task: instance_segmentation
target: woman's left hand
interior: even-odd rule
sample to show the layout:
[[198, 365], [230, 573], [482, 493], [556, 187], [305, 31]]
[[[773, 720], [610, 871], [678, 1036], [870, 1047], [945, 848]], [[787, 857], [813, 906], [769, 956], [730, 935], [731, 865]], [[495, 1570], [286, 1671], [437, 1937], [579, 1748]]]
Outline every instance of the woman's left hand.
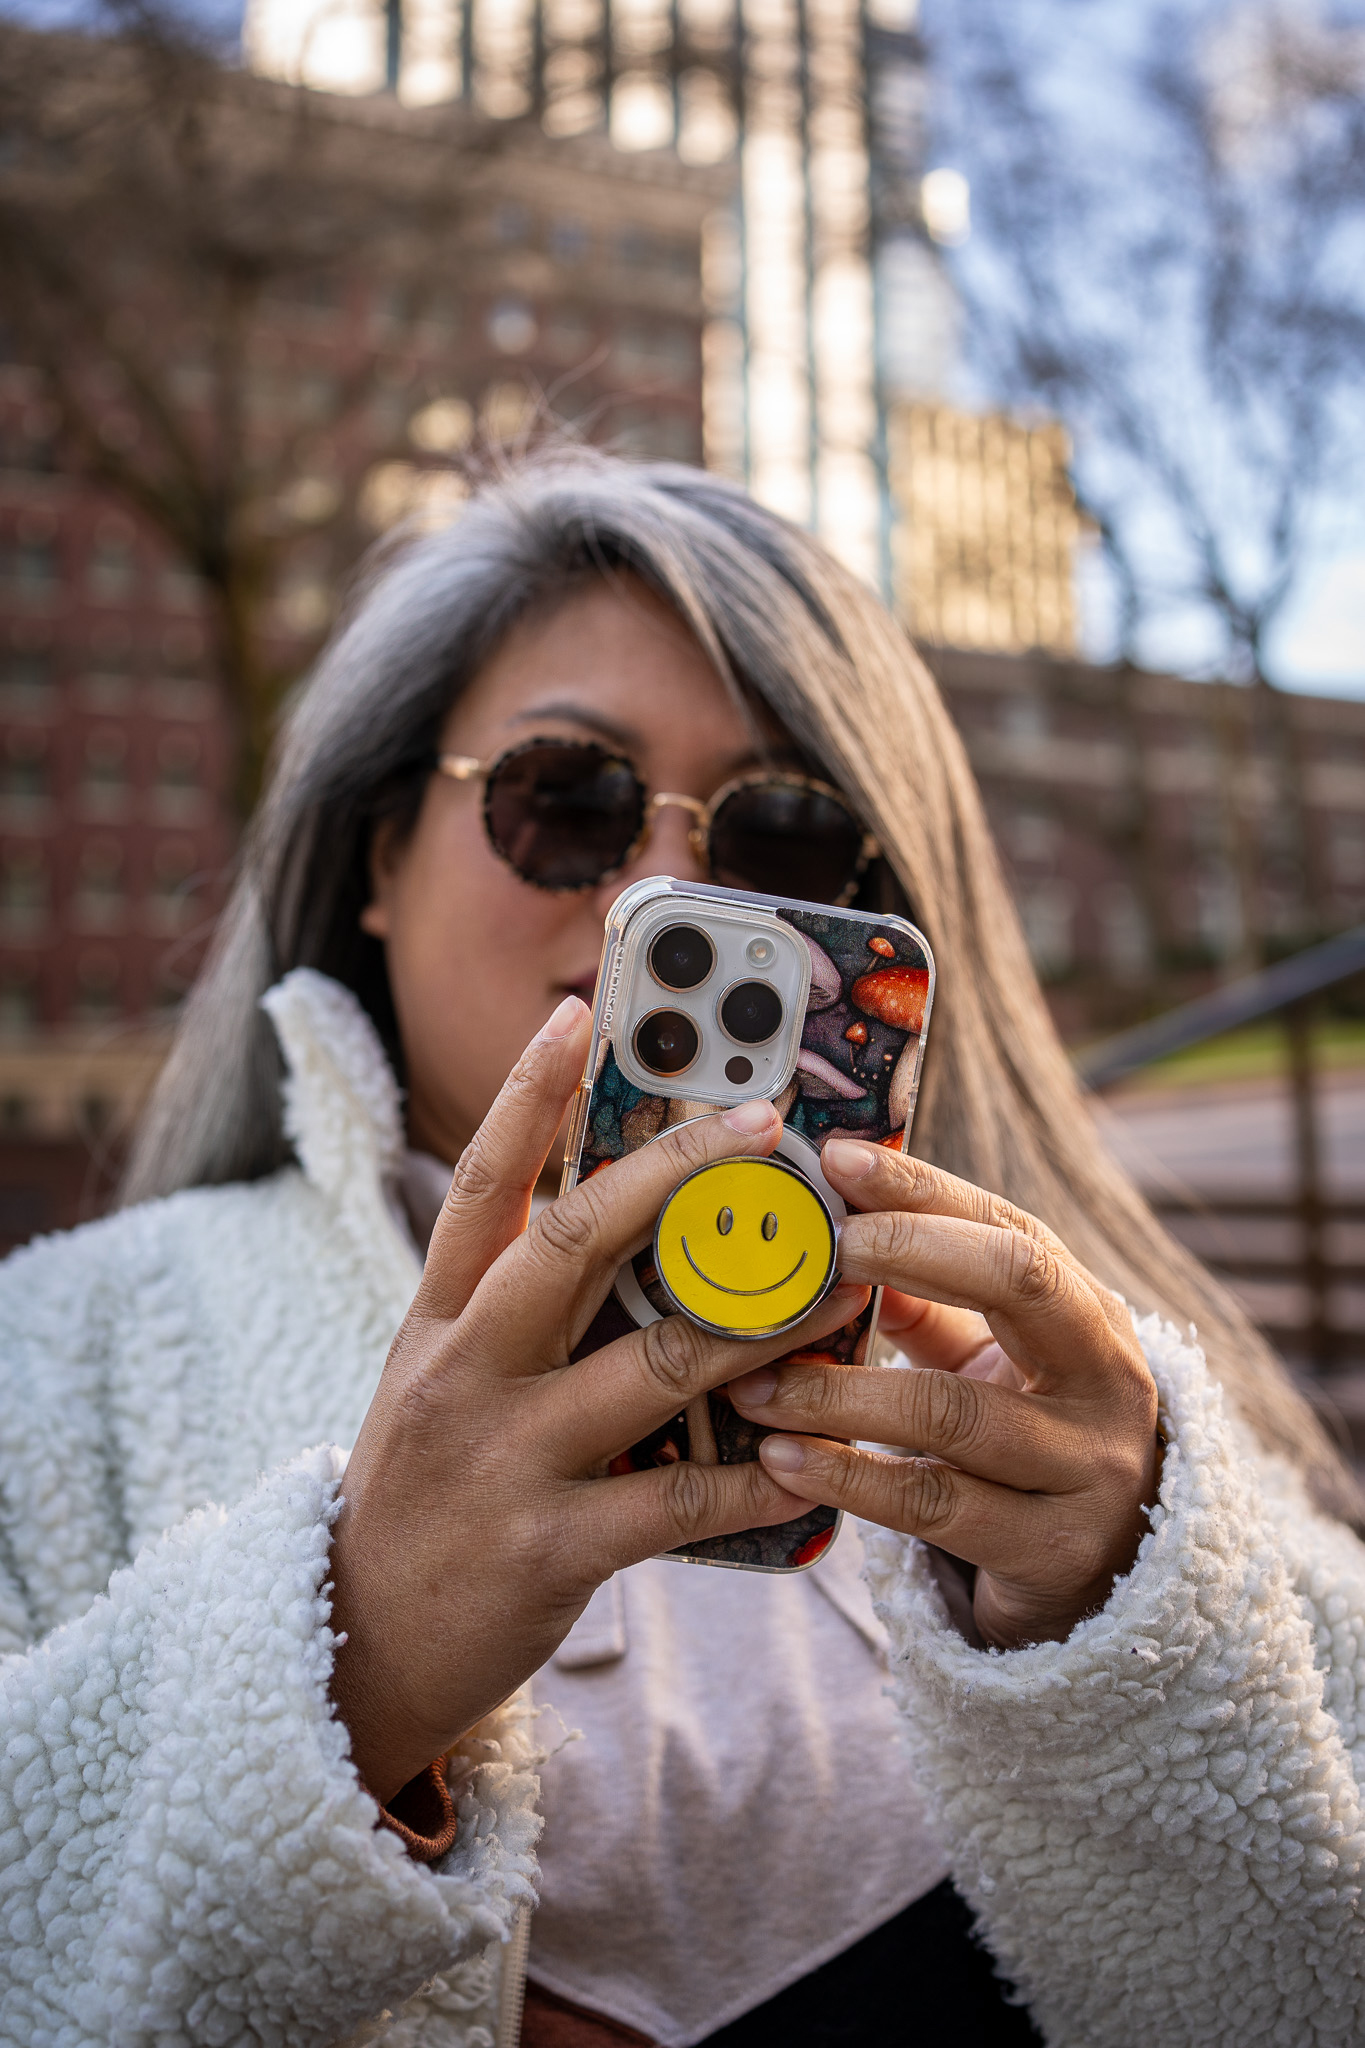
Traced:
[[[914, 1535], [975, 1566], [974, 1619], [985, 1643], [1003, 1648], [1067, 1636], [1078, 1621], [1104, 1604], [1115, 1579], [1133, 1564], [1158, 1480], [1157, 1393], [1125, 1305], [1082, 1267], [1044, 1225], [1001, 1199], [908, 1156], [869, 1143], [835, 1140], [825, 1146], [821, 1163], [830, 1182], [858, 1211], [841, 1228], [840, 1266], [844, 1280], [887, 1286], [880, 1327], [921, 1370], [794, 1361], [761, 1368], [731, 1385], [730, 1396], [741, 1413], [781, 1433], [764, 1439], [759, 1453], [770, 1474], [793, 1494]], [[863, 1450], [834, 1437], [914, 1448], [909, 1457]]]

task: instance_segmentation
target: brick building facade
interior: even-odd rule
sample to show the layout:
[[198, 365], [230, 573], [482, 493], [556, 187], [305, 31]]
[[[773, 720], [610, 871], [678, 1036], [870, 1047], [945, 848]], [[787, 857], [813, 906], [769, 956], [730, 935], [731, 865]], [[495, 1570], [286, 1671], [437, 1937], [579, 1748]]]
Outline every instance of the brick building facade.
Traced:
[[[223, 898], [240, 824], [233, 785], [239, 738], [214, 679], [214, 619], [203, 587], [146, 519], [89, 480], [58, 437], [42, 364], [0, 330], [0, 1162], [0, 1242], [68, 1218], [107, 1181], [105, 1155], [140, 1095]], [[624, 159], [600, 136], [559, 143], [531, 133], [501, 147], [489, 199], [462, 235], [459, 268], [424, 291], [419, 318], [395, 302], [393, 279], [344, 273], [276, 291], [254, 342], [247, 389], [247, 431], [267, 436], [331, 417], [341, 382], [362, 376], [365, 398], [312, 438], [278, 505], [292, 535], [268, 601], [268, 652], [282, 679], [301, 672], [326, 630], [349, 569], [368, 543], [401, 516], [446, 516], [463, 488], [450, 460], [474, 437], [511, 438], [538, 406], [625, 453], [701, 461], [702, 231], [728, 187], [728, 173], [689, 168], [664, 151]], [[337, 101], [332, 112], [366, 148], [419, 140], [423, 114], [382, 99]], [[168, 391], [191, 425], [212, 386], [191, 341], [168, 366]]]
[[1365, 919], [1365, 701], [1266, 692], [1037, 656], [1007, 656], [926, 646], [925, 651], [965, 740], [1049, 999], [1065, 1035], [1098, 1036], [1195, 994], [1225, 977]]

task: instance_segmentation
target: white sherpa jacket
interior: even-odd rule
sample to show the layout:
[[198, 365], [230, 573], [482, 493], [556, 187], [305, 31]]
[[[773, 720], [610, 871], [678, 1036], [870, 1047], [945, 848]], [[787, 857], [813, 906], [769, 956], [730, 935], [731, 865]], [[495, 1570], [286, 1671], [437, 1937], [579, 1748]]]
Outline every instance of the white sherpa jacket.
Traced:
[[[15, 1253], [0, 1272], [0, 2038], [34, 2048], [338, 2043], [354, 2036], [400, 2048], [489, 2048], [500, 2035], [498, 1950], [534, 1882], [534, 1761], [524, 1701], [475, 1731], [456, 1760], [461, 1836], [441, 1868], [418, 1867], [376, 1822], [329, 1707], [328, 1542], [341, 1471], [419, 1268], [383, 1192], [402, 1145], [397, 1092], [373, 1032], [349, 994], [301, 970], [266, 998], [287, 1056], [286, 1110], [300, 1165], [259, 1184], [188, 1192]], [[907, 1738], [962, 1889], [1053, 2048], [1241, 2048], [1365, 2042], [1365, 1838], [1358, 1781], [1365, 1686], [1365, 1549], [1311, 1512], [1296, 1482], [1227, 1421], [1198, 1351], [1153, 1319], [1139, 1326], [1170, 1436], [1159, 1505], [1134, 1570], [1069, 1641], [1003, 1654], [974, 1651], [952, 1630], [921, 1547], [886, 1534], [869, 1544], [872, 1585], [893, 1640]]]

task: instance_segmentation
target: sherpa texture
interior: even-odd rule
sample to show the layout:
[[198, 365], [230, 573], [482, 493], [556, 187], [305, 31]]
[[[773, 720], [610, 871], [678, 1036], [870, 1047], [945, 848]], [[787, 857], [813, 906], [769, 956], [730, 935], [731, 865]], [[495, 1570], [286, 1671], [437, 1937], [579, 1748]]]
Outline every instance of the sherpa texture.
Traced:
[[1167, 1445], [1159, 1504], [1133, 1570], [1067, 1641], [983, 1655], [951, 1628], [922, 1547], [881, 1531], [868, 1539], [868, 1577], [891, 1638], [906, 1740], [965, 1892], [1003, 1968], [1030, 2004], [1051, 2048], [1305, 2048], [1365, 2041], [1365, 1833], [1358, 1780], [1365, 1673], [1365, 1552], [1351, 1534], [1313, 1514], [1292, 1474], [1257, 1455], [1244, 1431], [1230, 1421], [1198, 1349], [1153, 1317], [1136, 1326], [1161, 1393]]
[[181, 2048], [181, 2044], [332, 2044], [351, 2034], [408, 2048], [492, 2048], [501, 1942], [533, 1892], [536, 1782], [527, 1701], [517, 1701], [470, 1736], [450, 1762], [461, 1828], [453, 1852], [433, 1871], [411, 1861], [361, 1788], [329, 1704], [328, 1549], [344, 1446], [353, 1440], [420, 1268], [387, 1209], [380, 1178], [399, 1128], [396, 1091], [371, 1028], [346, 994], [317, 976], [294, 976], [273, 1005], [292, 1072], [291, 1118], [311, 1175], [290, 1171], [257, 1186], [194, 1191], [23, 1250], [0, 1267], [0, 1941], [0, 2042], [31, 2048]]
[[[410, 1862], [359, 1785], [328, 1703], [327, 1549], [342, 1454], [305, 1445], [352, 1443], [419, 1271], [383, 1188], [401, 1133], [397, 1091], [374, 1033], [351, 997], [321, 976], [300, 970], [268, 1000], [287, 1060], [289, 1120], [303, 1168], [252, 1186], [195, 1190], [18, 1252], [0, 1268], [0, 2043], [35, 2048], [174, 2048], [360, 2042], [392, 2048], [494, 2048], [500, 1971], [496, 1943], [534, 1883], [534, 1763], [524, 1700], [475, 1733], [451, 1764], [462, 1826], [454, 1853], [434, 1872]], [[1154, 1320], [1138, 1324], [1170, 1435], [1158, 1509], [1133, 1571], [1070, 1640], [999, 1655], [974, 1651], [952, 1629], [921, 1546], [884, 1533], [869, 1542], [869, 1575], [893, 1641], [906, 1736], [963, 1892], [1055, 2048], [1342, 2048], [1365, 2040], [1364, 1830], [1357, 1777], [1365, 1759], [1365, 1549], [1310, 1510], [1298, 1481], [1227, 1417], [1197, 1349]]]

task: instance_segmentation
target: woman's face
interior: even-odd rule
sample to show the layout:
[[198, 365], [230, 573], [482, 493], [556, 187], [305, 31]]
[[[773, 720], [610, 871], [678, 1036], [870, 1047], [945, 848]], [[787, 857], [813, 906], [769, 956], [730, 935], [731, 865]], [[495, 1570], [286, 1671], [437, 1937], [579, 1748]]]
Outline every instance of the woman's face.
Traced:
[[[591, 891], [551, 894], [522, 880], [492, 852], [482, 822], [483, 786], [432, 775], [414, 830], [400, 845], [378, 834], [372, 860], [373, 897], [360, 922], [383, 942], [407, 1068], [409, 1144], [452, 1163], [463, 1150], [524, 1046], [567, 992], [591, 1000], [608, 908], [625, 885], [656, 873], [705, 880], [689, 844], [690, 815], [675, 806], [659, 811], [643, 847], [625, 870]], [[489, 761], [533, 734], [602, 741], [629, 757], [651, 794], [664, 790], [705, 800], [727, 781], [760, 762], [756, 737], [678, 615], [636, 579], [623, 576], [590, 584], [551, 613], [515, 628], [453, 709], [441, 733], [441, 750]]]

